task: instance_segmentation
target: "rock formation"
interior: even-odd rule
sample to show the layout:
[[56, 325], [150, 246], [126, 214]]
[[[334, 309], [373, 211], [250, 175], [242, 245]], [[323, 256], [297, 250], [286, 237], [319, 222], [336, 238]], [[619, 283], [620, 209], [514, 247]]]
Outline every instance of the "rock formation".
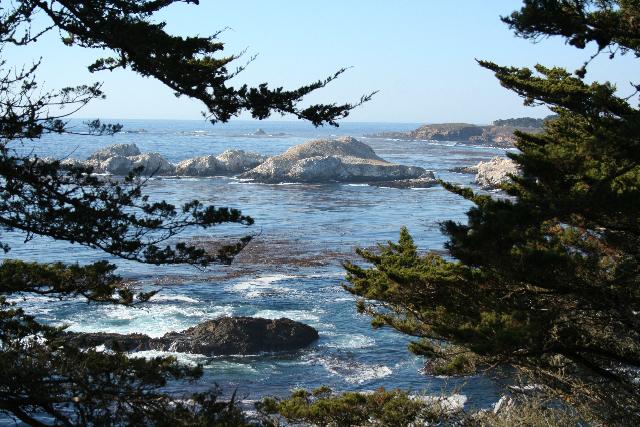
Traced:
[[308, 346], [318, 338], [318, 332], [310, 326], [285, 318], [275, 320], [249, 317], [224, 317], [213, 320], [209, 320], [181, 332], [170, 332], [159, 338], [152, 338], [143, 334], [85, 333], [68, 332], [63, 339], [70, 345], [82, 348], [96, 347], [102, 345], [107, 349], [131, 352], [135, 351], [156, 350], [200, 354], [208, 356], [256, 354], [262, 352], [294, 351]]
[[88, 161], [93, 162], [101, 162], [110, 158], [118, 156], [123, 157], [137, 156], [141, 154], [139, 148], [134, 144], [115, 144], [106, 147], [95, 152], [90, 156], [89, 155]]
[[128, 157], [128, 159], [132, 161], [132, 167], [134, 168], [143, 167], [142, 173], [146, 175], [173, 175], [175, 172], [175, 166], [170, 163], [158, 153], [146, 153], [135, 156]]
[[516, 163], [511, 159], [503, 157], [495, 157], [488, 161], [479, 163], [475, 166], [476, 174], [475, 182], [479, 185], [485, 188], [498, 188], [502, 184], [509, 181], [509, 175], [519, 175], [520, 171]]
[[176, 165], [176, 174], [183, 176], [213, 176], [222, 174], [223, 167], [220, 161], [214, 155], [209, 155], [205, 156], [201, 156], [184, 160], [180, 162]]
[[259, 165], [265, 161], [267, 157], [256, 153], [246, 152], [243, 150], [227, 150], [217, 156], [210, 155], [197, 157], [181, 161], [176, 166], [176, 174], [183, 176], [210, 176], [231, 174], [235, 174], [247, 171]]
[[406, 166], [390, 163], [376, 155], [371, 147], [351, 137], [346, 137], [330, 140], [314, 140], [292, 147], [283, 154], [269, 158], [262, 164], [239, 176], [265, 183], [296, 182], [308, 183], [337, 182], [366, 182], [389, 181], [423, 178], [434, 178], [431, 173], [420, 167]]
[[[175, 167], [171, 164], [158, 153], [141, 153], [138, 147], [134, 144], [114, 144], [99, 150], [90, 155], [84, 164], [93, 167], [95, 172], [100, 173], [108, 173], [114, 175], [126, 175], [135, 168], [142, 167], [142, 175], [172, 175], [175, 171]], [[69, 162], [69, 164], [78, 164], [74, 163]]]

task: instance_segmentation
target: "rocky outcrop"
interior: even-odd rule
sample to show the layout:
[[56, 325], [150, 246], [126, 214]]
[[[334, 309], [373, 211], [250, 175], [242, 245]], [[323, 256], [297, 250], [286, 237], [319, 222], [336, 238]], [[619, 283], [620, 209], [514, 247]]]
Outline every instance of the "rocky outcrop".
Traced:
[[126, 157], [137, 156], [141, 154], [139, 148], [134, 144], [115, 144], [106, 147], [95, 152], [90, 156], [89, 155], [88, 161], [93, 162], [101, 162], [113, 157]]
[[217, 156], [210, 155], [197, 157], [184, 160], [176, 165], [176, 174], [183, 176], [210, 176], [241, 173], [256, 167], [265, 161], [268, 158], [257, 153], [247, 152], [243, 150], [227, 150]]
[[115, 144], [94, 152], [85, 162], [71, 159], [67, 160], [68, 164], [92, 166], [96, 173], [108, 173], [114, 175], [126, 175], [135, 168], [142, 167], [142, 175], [172, 175], [176, 174], [184, 176], [212, 176], [224, 174], [234, 174], [244, 172], [253, 168], [265, 161], [268, 157], [255, 153], [246, 152], [242, 150], [228, 150], [217, 156], [202, 156], [185, 160], [175, 165], [171, 164], [158, 153], [141, 153], [136, 144]]
[[171, 175], [175, 173], [175, 166], [170, 163], [158, 153], [145, 153], [136, 156], [128, 157], [128, 159], [132, 161], [132, 168], [142, 167], [142, 174], [147, 175]]
[[117, 144], [108, 146], [93, 153], [88, 158], [83, 164], [94, 168], [94, 172], [101, 173], [108, 173], [114, 175], [126, 175], [136, 168], [142, 167], [142, 175], [169, 175], [175, 173], [175, 167], [171, 164], [158, 153], [141, 153], [138, 147], [134, 144]]
[[269, 158], [262, 164], [239, 176], [265, 183], [296, 182], [308, 183], [337, 182], [369, 182], [417, 179], [428, 172], [422, 168], [395, 164], [388, 162], [376, 155], [371, 147], [353, 138], [347, 137], [330, 140], [314, 140], [292, 147], [283, 154]]
[[201, 156], [184, 160], [180, 162], [176, 165], [176, 174], [182, 176], [213, 176], [221, 174], [223, 169], [221, 162], [213, 155], [209, 155], [205, 156]]
[[224, 169], [229, 173], [238, 173], [247, 171], [256, 167], [266, 161], [268, 157], [252, 152], [246, 152], [243, 150], [226, 150], [217, 157], [218, 161], [220, 161]]
[[69, 332], [64, 335], [64, 341], [69, 345], [80, 348], [93, 348], [103, 346], [107, 349], [118, 351], [127, 352], [146, 351], [151, 349], [151, 344], [152, 339], [146, 335], [137, 333], [131, 334], [103, 333], [105, 332], [91, 333], [81, 333]]
[[501, 157], [495, 157], [488, 161], [479, 163], [474, 167], [477, 171], [475, 182], [479, 185], [485, 188], [498, 188], [502, 184], [507, 182], [510, 180], [509, 175], [519, 175], [520, 171], [516, 163], [512, 159]]
[[246, 317], [224, 317], [218, 319], [206, 321], [196, 326], [180, 332], [170, 332], [159, 338], [151, 338], [142, 334], [131, 334], [125, 335], [109, 333], [67, 333], [64, 339], [68, 344], [81, 348], [103, 346], [108, 349], [131, 352], [135, 351], [156, 350], [200, 354], [208, 356], [256, 354], [262, 352], [294, 351], [308, 346], [319, 337], [315, 329], [307, 325], [285, 318], [271, 320], [267, 319]]
[[113, 175], [125, 175], [129, 173], [133, 168], [133, 161], [126, 157], [118, 155], [107, 158], [102, 161], [89, 161], [90, 165], [94, 166], [94, 171], [100, 173], [109, 173]]
[[315, 329], [307, 325], [284, 318], [274, 320], [248, 317], [226, 317], [215, 320], [208, 321], [181, 332], [167, 334], [159, 339], [164, 349], [173, 351], [208, 355], [253, 354], [262, 352], [291, 351], [306, 347], [318, 338], [318, 334]]

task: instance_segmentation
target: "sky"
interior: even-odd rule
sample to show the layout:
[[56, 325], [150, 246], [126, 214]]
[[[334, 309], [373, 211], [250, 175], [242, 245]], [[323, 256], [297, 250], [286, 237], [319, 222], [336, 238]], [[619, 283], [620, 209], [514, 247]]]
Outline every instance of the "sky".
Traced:
[[[207, 35], [226, 28], [219, 37], [226, 45], [225, 52], [230, 54], [246, 50], [245, 58], [258, 55], [247, 69], [233, 80], [234, 85], [267, 83], [292, 88], [329, 76], [342, 67], [352, 67], [331, 85], [312, 94], [306, 99], [307, 103], [357, 101], [363, 94], [378, 91], [373, 100], [353, 111], [347, 120], [360, 122], [440, 123], [449, 122], [489, 123], [496, 119], [522, 116], [543, 117], [550, 113], [545, 107], [524, 107], [519, 97], [500, 86], [493, 74], [477, 65], [476, 59], [490, 60], [502, 65], [532, 66], [538, 63], [575, 70], [596, 50], [592, 45], [582, 51], [566, 45], [561, 39], [546, 39], [536, 44], [516, 37], [498, 18], [519, 8], [522, 2], [515, 0], [447, 0], [340, 0], [309, 1], [277, 0], [201, 0], [199, 5], [178, 3], [169, 7], [156, 18], [167, 22], [167, 31], [181, 35]], [[94, 102], [76, 115], [85, 118], [126, 119], [201, 119], [202, 104], [186, 98], [176, 98], [171, 90], [154, 80], [140, 77], [128, 69], [90, 74], [86, 66], [105, 53], [62, 45], [58, 33], [47, 34], [37, 45], [3, 52], [13, 65], [43, 57], [39, 78], [50, 88], [102, 81], [108, 99]], [[617, 83], [621, 94], [632, 93], [629, 83], [637, 73], [628, 55], [611, 61], [605, 57], [599, 58], [591, 65], [588, 78], [602, 81], [607, 80]], [[295, 118], [276, 115], [273, 120], [291, 120]]]

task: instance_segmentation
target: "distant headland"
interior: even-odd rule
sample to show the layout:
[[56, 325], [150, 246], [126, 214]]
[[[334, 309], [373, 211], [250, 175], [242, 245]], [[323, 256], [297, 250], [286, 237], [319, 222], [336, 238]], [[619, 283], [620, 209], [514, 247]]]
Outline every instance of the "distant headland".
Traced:
[[552, 115], [542, 119], [526, 117], [495, 120], [491, 125], [478, 125], [466, 123], [455, 123], [427, 124], [408, 132], [396, 132], [392, 131], [366, 135], [367, 138], [379, 138], [405, 140], [425, 140], [465, 142], [483, 144], [504, 147], [512, 147], [515, 141], [514, 131], [518, 130], [530, 133], [540, 133], [545, 122], [557, 116]]

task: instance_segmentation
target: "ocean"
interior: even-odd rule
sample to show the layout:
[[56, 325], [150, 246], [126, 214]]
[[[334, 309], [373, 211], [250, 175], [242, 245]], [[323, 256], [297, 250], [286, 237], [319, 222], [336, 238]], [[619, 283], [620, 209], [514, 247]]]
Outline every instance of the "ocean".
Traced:
[[[308, 349], [290, 354], [261, 354], [238, 357], [206, 357], [174, 353], [182, 363], [203, 363], [205, 374], [197, 384], [173, 382], [167, 390], [180, 395], [218, 385], [227, 393], [235, 392], [247, 402], [269, 395], [284, 396], [296, 388], [312, 388], [323, 384], [337, 391], [401, 388], [416, 393], [436, 394], [454, 392], [466, 395], [468, 406], [487, 407], [499, 399], [499, 387], [484, 376], [455, 378], [433, 377], [422, 372], [425, 360], [406, 351], [410, 338], [386, 328], [372, 330], [369, 317], [357, 313], [354, 298], [340, 286], [344, 281], [343, 260], [354, 259], [354, 249], [397, 239], [400, 227], [406, 224], [420, 249], [442, 251], [445, 240], [438, 225], [445, 220], [465, 221], [469, 202], [438, 187], [423, 189], [397, 189], [335, 183], [318, 185], [288, 183], [275, 185], [259, 184], [228, 177], [197, 178], [155, 177], [147, 181], [146, 192], [154, 199], [180, 204], [195, 198], [207, 204], [239, 208], [256, 219], [254, 226], [222, 225], [211, 230], [189, 230], [180, 237], [194, 243], [254, 234], [257, 249], [231, 266], [213, 266], [204, 271], [188, 266], [157, 267], [119, 260], [85, 247], [40, 237], [27, 243], [19, 232], [3, 233], [3, 243], [9, 243], [13, 250], [1, 257], [46, 262], [89, 262], [106, 259], [119, 265], [119, 274], [145, 288], [160, 291], [148, 304], [136, 308], [90, 304], [81, 299], [58, 300], [40, 296], [24, 295], [11, 298], [43, 322], [67, 326], [70, 331], [142, 332], [155, 337], [221, 316], [286, 317], [309, 324], [319, 330], [320, 339]], [[142, 152], [157, 152], [172, 162], [200, 155], [220, 153], [227, 149], [241, 149], [268, 155], [278, 154], [290, 147], [312, 139], [350, 135], [368, 144], [384, 159], [401, 164], [420, 166], [433, 171], [438, 178], [473, 187], [472, 176], [449, 171], [455, 167], [466, 166], [504, 154], [504, 149], [451, 142], [401, 141], [365, 138], [366, 134], [414, 129], [420, 124], [374, 123], [344, 123], [339, 127], [316, 128], [301, 122], [274, 122], [239, 121], [213, 126], [204, 121], [122, 120], [123, 132], [112, 136], [49, 135], [40, 140], [14, 148], [42, 156], [86, 158], [92, 152], [111, 143], [135, 143]], [[169, 353], [143, 352], [134, 356], [146, 357]], [[266, 135], [254, 135], [259, 127]]]

